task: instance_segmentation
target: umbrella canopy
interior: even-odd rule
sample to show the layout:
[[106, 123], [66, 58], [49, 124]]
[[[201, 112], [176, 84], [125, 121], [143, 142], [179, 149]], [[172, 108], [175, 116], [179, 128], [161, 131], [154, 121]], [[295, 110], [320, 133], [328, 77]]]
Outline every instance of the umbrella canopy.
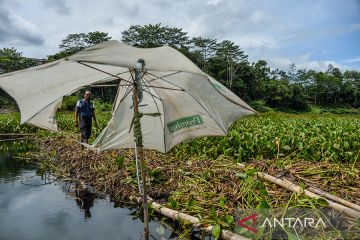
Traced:
[[141, 81], [142, 97], [138, 110], [145, 115], [141, 119], [144, 147], [164, 152], [168, 151], [177, 144], [185, 140], [197, 137], [226, 135], [229, 126], [239, 117], [255, 113], [253, 109], [219, 82], [207, 75], [181, 53], [170, 47], [165, 46], [157, 48], [145, 49], [128, 46], [117, 41], [108, 41], [89, 48], [67, 58], [25, 70], [0, 75], [0, 87], [13, 97], [17, 102], [21, 112], [21, 124], [26, 122], [40, 127], [52, 130], [58, 130], [54, 117], [55, 112], [61, 104], [62, 97], [71, 93], [86, 85], [120, 79], [119, 89], [113, 108], [113, 116], [108, 125], [94, 142], [93, 147], [99, 150], [134, 147], [134, 135], [129, 131], [133, 117], [133, 101], [132, 92], [136, 66], [138, 59], [143, 59], [145, 63]]
[[[179, 143], [188, 139], [204, 136], [219, 136], [226, 135], [229, 126], [237, 119], [242, 116], [254, 113], [254, 110], [221, 84], [209, 76], [204, 74], [200, 75], [186, 72], [160, 72], [148, 71], [143, 74], [142, 79], [143, 99], [139, 106], [139, 111], [145, 115], [141, 119], [143, 142], [144, 147], [150, 149], [155, 149], [161, 152], [166, 152]], [[133, 111], [132, 107], [133, 103], [131, 91], [133, 87], [130, 85], [120, 86], [113, 111], [113, 116], [107, 127], [98, 138], [94, 141], [94, 147], [100, 150], [119, 148], [130, 148], [134, 147], [134, 139], [133, 134], [129, 131], [133, 116]], [[161, 113], [154, 117], [152, 113]]]

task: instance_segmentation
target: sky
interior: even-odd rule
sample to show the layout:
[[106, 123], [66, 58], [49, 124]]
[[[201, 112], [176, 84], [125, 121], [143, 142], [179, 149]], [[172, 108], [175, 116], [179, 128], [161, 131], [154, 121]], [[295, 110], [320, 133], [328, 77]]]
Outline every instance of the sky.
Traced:
[[236, 43], [249, 57], [249, 61], [266, 60], [271, 67], [287, 70], [291, 63], [295, 63], [298, 69], [306, 68], [321, 71], [326, 70], [329, 64], [344, 70], [349, 69], [360, 70], [360, 0], [251, 0], [179, 0], [175, 1], [157, 0], [104, 0], [100, 1], [90, 0], [0, 0], [0, 49], [7, 47], [14, 47], [26, 57], [43, 58], [58, 51], [58, 45], [69, 33], [86, 33], [92, 31], [100, 31], [107, 32], [114, 39], [120, 40], [122, 31], [126, 30], [132, 25], [140, 25], [161, 23], [165, 26], [182, 28], [191, 37], [199, 36], [213, 38], [219, 40], [230, 40]]

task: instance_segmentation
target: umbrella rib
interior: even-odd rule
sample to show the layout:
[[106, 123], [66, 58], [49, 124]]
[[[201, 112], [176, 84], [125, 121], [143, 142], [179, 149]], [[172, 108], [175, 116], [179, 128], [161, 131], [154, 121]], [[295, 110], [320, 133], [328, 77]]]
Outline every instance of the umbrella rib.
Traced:
[[127, 97], [134, 87], [135, 86], [133, 86], [128, 93], [126, 93], [124, 97], [120, 100], [120, 103]]
[[122, 84], [124, 85], [120, 84], [105, 84], [101, 85], [88, 85], [91, 87], [111, 87], [126, 86], [132, 86], [129, 84]]
[[202, 107], [209, 115], [217, 124], [220, 128], [225, 134], [226, 136], [227, 134], [227, 130], [226, 132], [219, 123], [209, 112], [194, 96], [191, 95], [193, 94], [188, 93], [190, 92], [184, 91], [186, 92]]
[[152, 93], [145, 89], [142, 89], [142, 91], [144, 91], [150, 95], [154, 98], [156, 98], [161, 101], [162, 101], [160, 98], [152, 94]]
[[[167, 150], [166, 144], [166, 140], [165, 137], [166, 139], [165, 128], [165, 114], [161, 114], [163, 115], [163, 119], [164, 125], [161, 121], [161, 124], [163, 128], [163, 134], [164, 132], [163, 137], [164, 147], [164, 151], [167, 152], [166, 150]], [[163, 113], [165, 113], [164, 108], [164, 104], [162, 101]], [[157, 91], [155, 90], [157, 89], [153, 89], [154, 91], [155, 92], [159, 95]]]
[[[154, 98], [155, 97], [161, 101], [162, 101], [161, 98], [154, 95], [150, 93], [150, 88], [146, 85], [145, 84], [143, 78], [142, 81], [144, 84], [148, 89], [149, 93], [152, 97], [155, 104], [159, 113], [160, 113], [160, 110], [158, 105]], [[161, 124], [164, 128], [162, 120], [161, 123]], [[144, 88], [143, 90], [147, 92]], [[159, 95], [157, 92], [156, 93]], [[161, 114], [160, 117], [161, 119]], [[144, 77], [145, 79], [145, 76]]]
[[135, 80], [132, 72], [130, 68], [128, 69], [130, 70], [128, 70], [130, 74], [133, 81], [134, 84], [135, 82]]
[[[142, 83], [147, 87], [148, 87], [143, 80], [144, 77], [147, 72], [145, 71], [141, 77], [141, 79], [140, 77]], [[161, 99], [156, 96], [153, 96], [153, 94], [149, 91], [151, 90], [147, 91], [146, 90], [142, 88], [142, 90], [146, 92], [151, 95], [151, 96], [155, 97], [161, 101]], [[135, 83], [135, 81], [130, 69], [129, 68], [129, 73], [130, 73], [133, 80]]]
[[[182, 88], [175, 84], [164, 79], [162, 78], [164, 77], [159, 77], [153, 74], [149, 73], [147, 74], [157, 77], [157, 79], [159, 79], [168, 83], [174, 86], [180, 88], [176, 90], [182, 91], [184, 91], [186, 90]], [[166, 75], [168, 76], [163, 76], [166, 77], [171, 75]], [[149, 84], [151, 81], [150, 79]], [[173, 75], [176, 73], [172, 74]], [[177, 73], [179, 73], [178, 71]], [[151, 84], [150, 86], [152, 86]]]
[[[128, 86], [133, 86], [129, 92], [125, 94], [125, 95], [120, 101], [118, 105], [118, 108], [120, 104], [127, 96], [132, 90], [134, 88], [133, 84], [130, 84], [126, 86], [130, 87]], [[115, 98], [116, 100], [117, 97], [119, 92], [118, 91]], [[114, 112], [118, 109], [116, 108], [117, 109], [113, 109], [113, 113]], [[128, 81], [129, 83], [130, 81], [129, 82], [130, 77], [130, 75]], [[119, 91], [119, 89], [117, 90]]]
[[[118, 76], [102, 70], [97, 68], [84, 63], [79, 61], [78, 63], [93, 69], [98, 71], [109, 75], [121, 81], [124, 81], [129, 83], [132, 84], [132, 83], [122, 78], [121, 78]], [[118, 74], [120, 74], [127, 73], [125, 72], [121, 73]]]
[[183, 91], [185, 90], [181, 89], [177, 89], [173, 88], [162, 87], [150, 85], [147, 85], [144, 83], [145, 86], [149, 87], [149, 86], [153, 88], [165, 89], [168, 90]]
[[149, 73], [147, 74], [154, 76], [155, 78], [148, 81], [150, 82], [154, 81], [158, 79], [163, 79], [161, 78], [168, 77], [179, 73], [182, 71], [176, 71], [176, 72], [166, 75], [165, 75], [161, 77], [156, 76], [155, 74]]

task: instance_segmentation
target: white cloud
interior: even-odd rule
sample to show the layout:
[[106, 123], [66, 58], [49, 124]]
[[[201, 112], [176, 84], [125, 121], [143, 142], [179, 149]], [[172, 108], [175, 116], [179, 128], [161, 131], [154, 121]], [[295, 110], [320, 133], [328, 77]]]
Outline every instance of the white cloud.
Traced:
[[62, 1], [56, 0], [46, 0], [42, 3], [44, 3], [44, 5], [48, 7], [53, 9], [53, 10], [59, 14], [64, 15], [70, 15], [71, 13], [71, 9], [68, 5], [66, 0], [60, 0]]
[[17, 45], [21, 46], [34, 45], [38, 46], [43, 44], [44, 40], [40, 31], [34, 24], [26, 20], [21, 16], [0, 7], [0, 44], [11, 42], [11, 44]]
[[295, 63], [297, 69], [312, 69], [318, 71], [325, 71], [329, 68], [328, 67], [330, 64], [335, 67], [338, 68], [343, 71], [346, 70], [353, 69], [355, 68], [346, 65], [340, 64], [334, 61], [330, 60], [320, 60], [316, 61], [306, 60], [305, 58], [301, 59], [301, 57], [292, 59], [285, 57], [274, 57], [269, 59], [269, 65], [273, 68], [278, 68], [288, 70], [290, 64]]
[[249, 18], [250, 21], [255, 24], [258, 24], [266, 20], [267, 18], [266, 14], [264, 14], [266, 13], [260, 10], [257, 10], [251, 14]]
[[219, 4], [222, 0], [208, 0], [206, 4], [209, 5], [215, 5], [215, 6]]
[[238, 38], [237, 37], [237, 42], [240, 46], [241, 47], [248, 50], [254, 48], [276, 48], [278, 44], [278, 43], [272, 36], [262, 33], [251, 33], [245, 35]]
[[360, 62], [360, 57], [355, 57], [357, 58], [351, 58], [344, 61], [346, 63], [353, 63]]

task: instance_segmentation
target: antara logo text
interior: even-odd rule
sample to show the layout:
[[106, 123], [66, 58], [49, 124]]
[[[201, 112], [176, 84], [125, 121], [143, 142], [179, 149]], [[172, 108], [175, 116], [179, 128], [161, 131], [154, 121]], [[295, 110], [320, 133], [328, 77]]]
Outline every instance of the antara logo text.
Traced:
[[[322, 218], [306, 218], [285, 217], [281, 218], [265, 218], [263, 222], [261, 224], [257, 225], [258, 227], [263, 228], [267, 227], [274, 228], [279, 227], [284, 228], [288, 227], [289, 228], [307, 228], [312, 227], [310, 228], [326, 227], [326, 225]], [[258, 218], [258, 214], [253, 214], [249, 216], [239, 220], [238, 225], [254, 233], [257, 233], [257, 230], [255, 226], [257, 222]], [[246, 223], [251, 221], [251, 224]]]

